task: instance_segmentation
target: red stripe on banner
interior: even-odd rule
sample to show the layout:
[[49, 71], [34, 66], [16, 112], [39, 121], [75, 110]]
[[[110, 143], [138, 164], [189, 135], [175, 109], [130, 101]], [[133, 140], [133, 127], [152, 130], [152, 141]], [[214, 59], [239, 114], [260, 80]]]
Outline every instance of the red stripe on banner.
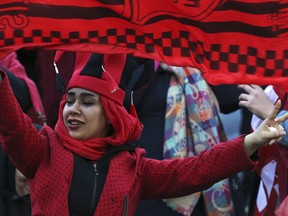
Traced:
[[137, 0], [126, 1], [122, 0], [85, 0], [74, 0], [72, 5], [70, 0], [59, 1], [55, 0], [2, 0], [0, 4], [0, 58], [17, 49], [35, 47], [45, 49], [54, 49], [72, 51], [84, 51], [106, 53], [130, 53], [136, 56], [154, 59], [172, 65], [196, 67], [202, 71], [205, 78], [209, 83], [218, 84], [252, 83], [262, 85], [270, 84], [279, 86], [287, 90], [288, 72], [288, 0], [236, 0], [232, 1], [222, 0], [184, 0], [174, 1], [160, 0], [156, 1], [148, 0], [143, 1]]

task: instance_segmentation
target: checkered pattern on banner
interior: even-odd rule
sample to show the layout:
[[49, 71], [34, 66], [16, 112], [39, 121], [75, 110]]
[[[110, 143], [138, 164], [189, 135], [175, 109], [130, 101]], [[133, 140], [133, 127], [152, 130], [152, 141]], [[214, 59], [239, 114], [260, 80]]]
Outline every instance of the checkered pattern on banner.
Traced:
[[138, 35], [135, 29], [126, 29], [125, 33], [120, 33], [115, 29], [109, 29], [104, 36], [100, 35], [98, 31], [90, 31], [84, 36], [83, 32], [76, 31], [67, 33], [64, 36], [64, 33], [60, 31], [51, 31], [48, 33], [36, 29], [31, 31], [29, 35], [21, 29], [15, 29], [12, 37], [6, 37], [5, 32], [0, 32], [0, 46], [11, 46], [18, 43], [28, 44], [37, 42], [42, 43], [56, 42], [59, 43], [71, 43], [75, 42], [80, 43], [110, 44], [115, 44], [135, 50], [143, 50], [147, 53], [152, 54], [156, 52], [156, 48], [162, 52], [164, 56], [171, 57], [175, 56], [190, 57], [193, 55], [197, 63], [202, 64], [205, 60], [208, 61], [209, 67], [213, 70], [217, 71], [224, 67], [227, 68], [227, 72], [237, 73], [244, 70], [246, 74], [254, 74], [258, 71], [262, 71], [264, 77], [271, 77], [281, 69], [281, 77], [288, 77], [288, 68], [284, 66], [288, 64], [288, 50], [284, 50], [281, 58], [277, 57], [275, 51], [267, 51], [265, 56], [259, 57], [256, 48], [248, 47], [243, 52], [243, 45], [231, 45], [227, 48], [220, 44], [212, 44], [209, 48], [205, 48], [202, 41], [192, 41], [190, 33], [186, 31], [180, 31], [178, 38], [169, 31], [161, 33], [161, 37], [156, 38], [156, 37], [153, 33], [142, 35]]
[[[41, 30], [32, 30], [28, 36], [26, 31], [24, 36], [24, 30], [13, 30], [13, 37], [7, 37], [4, 32], [0, 32], [0, 46], [10, 46], [19, 43], [24, 43], [24, 44], [36, 42], [45, 43], [53, 42], [66, 43], [76, 42], [108, 44], [116, 44], [125, 47], [133, 49], [138, 49], [144, 47], [146, 53], [155, 53], [155, 46], [161, 47], [164, 56], [174, 56], [175, 52], [179, 55], [185, 57], [191, 56], [191, 53], [196, 51], [196, 43], [188, 42], [190, 33], [189, 32], [181, 31], [178, 38], [173, 37], [172, 32], [163, 32], [160, 38], [154, 38], [153, 33], [142, 35], [137, 35], [137, 32], [133, 29], [126, 29], [125, 34], [118, 34], [117, 29], [108, 29], [105, 36], [100, 36], [99, 31], [89, 31], [86, 37], [81, 36], [77, 31], [68, 33], [68, 36], [65, 37], [61, 31], [50, 31], [49, 35]], [[203, 60], [203, 54], [199, 59]]]
[[[288, 50], [283, 51], [282, 57], [281, 59], [277, 59], [275, 51], [266, 51], [265, 57], [259, 57], [256, 49], [252, 47], [247, 47], [245, 53], [240, 52], [240, 45], [230, 45], [226, 51], [222, 49], [220, 44], [212, 44], [210, 50], [205, 52], [205, 56], [210, 63], [210, 68], [214, 70], [220, 70], [220, 64], [227, 64], [228, 71], [237, 73], [237, 72], [245, 70], [247, 74], [254, 74], [261, 69], [263, 70], [263, 75], [268, 77], [273, 75], [278, 70], [282, 70], [281, 72], [283, 77], [288, 77], [288, 68], [285, 68], [288, 62]], [[240, 65], [242, 68], [240, 69]]]

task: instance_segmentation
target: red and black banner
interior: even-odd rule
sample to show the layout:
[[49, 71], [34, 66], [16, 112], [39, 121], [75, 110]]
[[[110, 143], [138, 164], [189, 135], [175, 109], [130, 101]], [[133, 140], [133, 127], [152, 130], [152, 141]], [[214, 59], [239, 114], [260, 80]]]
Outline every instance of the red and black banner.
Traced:
[[133, 0], [25, 0], [0, 0], [0, 58], [15, 50], [26, 47], [37, 47], [43, 49], [51, 49], [108, 53], [130, 53], [134, 55], [158, 60], [172, 65], [197, 67], [202, 70], [207, 81], [213, 84], [236, 83], [271, 84], [288, 88], [288, 0]]

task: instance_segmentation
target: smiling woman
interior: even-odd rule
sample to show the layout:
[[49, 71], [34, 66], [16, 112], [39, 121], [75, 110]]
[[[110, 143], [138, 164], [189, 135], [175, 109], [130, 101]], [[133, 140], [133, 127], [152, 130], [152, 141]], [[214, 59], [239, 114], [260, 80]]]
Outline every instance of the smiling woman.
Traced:
[[[98, 94], [79, 88], [73, 88], [68, 91], [66, 98], [66, 104], [63, 110], [63, 117], [64, 123], [71, 137], [81, 140], [85, 140], [98, 137], [98, 138], [107, 136], [110, 127], [101, 102]], [[96, 125], [95, 122], [99, 122]]]
[[[246, 136], [241, 136], [233, 140], [215, 145], [212, 149], [194, 157], [160, 160], [145, 158], [146, 151], [135, 145], [135, 141], [140, 137], [143, 127], [131, 105], [131, 114], [124, 108], [123, 104], [125, 93], [111, 76], [109, 67], [101, 56], [96, 54], [86, 53], [77, 54], [75, 70], [69, 82], [59, 108], [58, 121], [54, 130], [48, 126], [44, 126], [39, 133], [33, 127], [30, 120], [24, 115], [12, 93], [5, 72], [0, 70], [0, 75], [3, 79], [0, 84], [1, 97], [0, 102], [0, 133], [4, 138], [5, 142], [0, 145], [12, 159], [16, 166], [29, 180], [30, 192], [32, 200], [32, 215], [53, 215], [88, 216], [103, 215], [107, 216], [118, 215], [134, 215], [137, 205], [141, 199], [162, 199], [183, 196], [202, 190], [227, 177], [242, 170], [253, 168], [255, 164], [249, 157], [258, 147], [266, 145], [272, 140], [280, 140], [286, 132], [278, 125], [287, 119], [288, 114], [274, 120], [280, 106], [279, 101], [275, 106], [273, 111], [257, 130]], [[118, 72], [122, 72], [122, 68], [113, 61]], [[269, 131], [269, 126], [275, 127], [278, 131]]]

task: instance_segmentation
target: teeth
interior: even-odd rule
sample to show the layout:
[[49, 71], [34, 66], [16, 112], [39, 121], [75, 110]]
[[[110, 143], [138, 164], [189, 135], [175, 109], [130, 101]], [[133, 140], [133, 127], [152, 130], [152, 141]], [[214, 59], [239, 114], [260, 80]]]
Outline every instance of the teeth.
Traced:
[[75, 125], [80, 125], [82, 123], [78, 121], [69, 121], [70, 124]]

